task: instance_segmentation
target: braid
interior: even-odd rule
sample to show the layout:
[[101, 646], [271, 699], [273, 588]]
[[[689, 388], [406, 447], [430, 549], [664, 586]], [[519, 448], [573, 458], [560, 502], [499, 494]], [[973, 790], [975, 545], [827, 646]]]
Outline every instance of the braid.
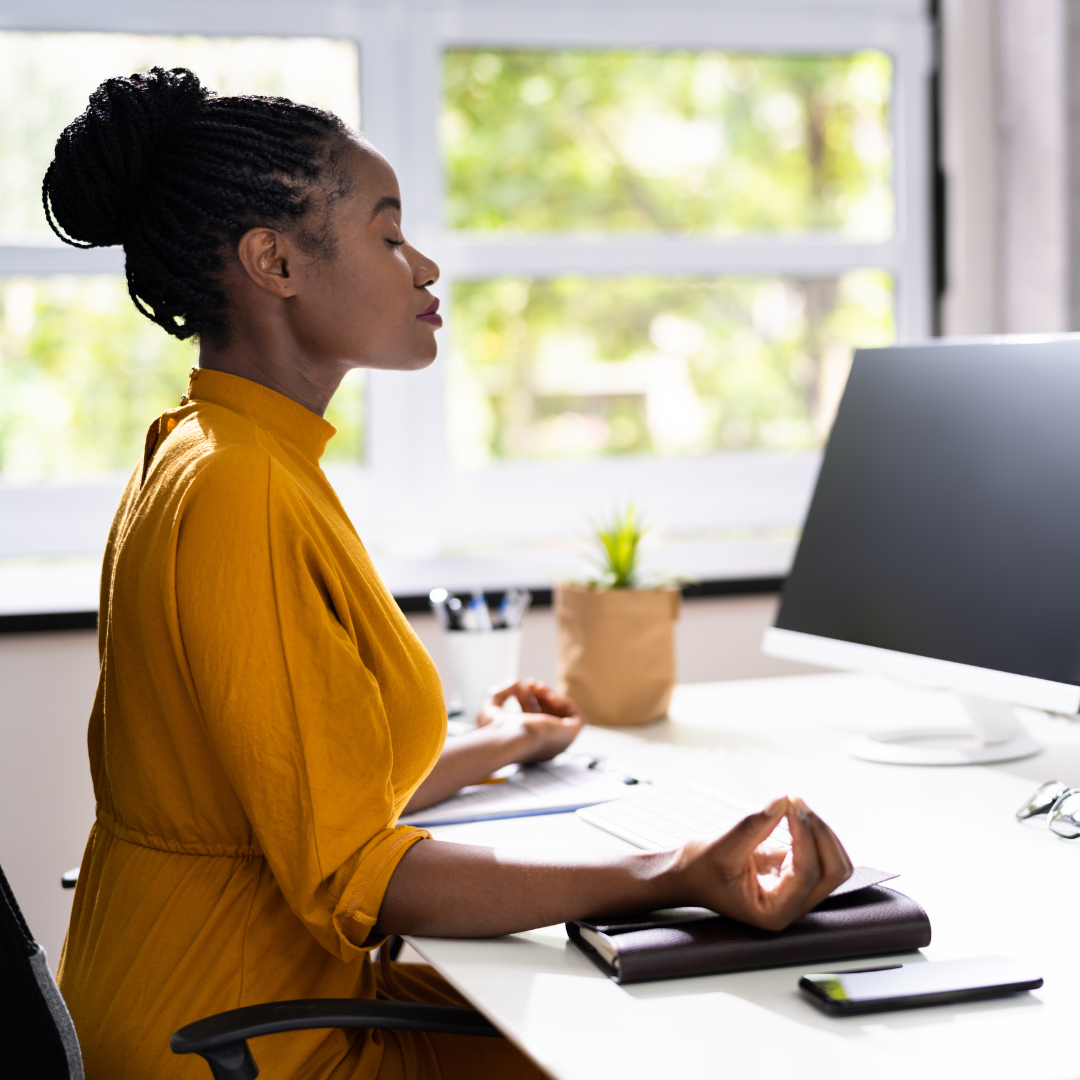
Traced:
[[332, 237], [305, 229], [303, 220], [313, 205], [312, 190], [336, 164], [333, 142], [348, 138], [348, 128], [334, 115], [278, 97], [217, 97], [190, 70], [154, 68], [145, 73], [107, 80], [94, 91], [86, 110], [61, 133], [43, 183], [43, 204], [49, 225], [64, 242], [83, 248], [123, 244], [129, 293], [138, 310], [179, 339], [196, 335], [222, 337], [227, 333], [227, 301], [220, 281], [226, 252], [248, 230], [259, 225], [298, 228], [301, 243], [323, 255], [332, 252]]

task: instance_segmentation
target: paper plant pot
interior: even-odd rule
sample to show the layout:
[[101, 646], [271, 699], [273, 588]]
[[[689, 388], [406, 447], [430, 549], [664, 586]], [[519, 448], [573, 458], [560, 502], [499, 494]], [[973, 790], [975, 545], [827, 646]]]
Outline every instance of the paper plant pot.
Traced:
[[633, 590], [627, 589], [594, 590], [572, 586], [558, 586], [555, 593], [558, 639], [559, 690], [576, 700], [588, 722], [606, 725], [640, 725], [665, 715], [675, 682], [674, 628], [679, 612], [681, 593], [676, 589]]

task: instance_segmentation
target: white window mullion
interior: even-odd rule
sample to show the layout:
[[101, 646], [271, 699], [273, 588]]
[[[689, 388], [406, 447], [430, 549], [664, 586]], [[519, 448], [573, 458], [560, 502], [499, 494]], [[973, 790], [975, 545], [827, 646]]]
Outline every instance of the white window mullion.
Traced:
[[795, 276], [818, 276], [868, 268], [896, 271], [904, 264], [905, 252], [894, 243], [851, 243], [829, 237], [786, 238], [771, 236], [752, 236], [731, 240], [635, 236], [584, 238], [577, 236], [538, 236], [508, 240], [467, 237], [459, 233], [444, 237], [441, 247], [447, 271], [457, 277], [474, 279], [511, 275], [550, 277], [563, 273], [618, 276], [634, 273], [676, 275], [780, 274]]
[[61, 242], [49, 243], [46, 238], [42, 243], [10, 245], [0, 244], [0, 277], [21, 276], [40, 276], [58, 274], [123, 274], [125, 267], [123, 249], [119, 247], [79, 249]]
[[[440, 86], [437, 45], [413, 36], [412, 17], [389, 9], [366, 20], [361, 48], [364, 132], [394, 166], [402, 189], [404, 234], [429, 255], [423, 237], [433, 235], [440, 211], [441, 186], [426, 157], [438, 153], [434, 147]], [[371, 529], [394, 543], [421, 548], [435, 542], [428, 537], [433, 503], [440, 498], [445, 468], [444, 381], [441, 360], [424, 372], [369, 372], [368, 462], [379, 499], [379, 520], [371, 519]], [[448, 353], [446, 330], [440, 334], [440, 353]], [[435, 287], [435, 294], [446, 297], [450, 291], [443, 285]], [[370, 517], [357, 508], [353, 511], [362, 519]]]

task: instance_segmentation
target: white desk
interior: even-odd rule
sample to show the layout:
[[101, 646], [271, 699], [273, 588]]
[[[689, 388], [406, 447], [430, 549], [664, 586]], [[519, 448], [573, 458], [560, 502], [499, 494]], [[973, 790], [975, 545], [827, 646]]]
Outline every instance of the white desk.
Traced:
[[[641, 729], [586, 729], [578, 742], [656, 780], [692, 777], [759, 804], [784, 791], [802, 795], [836, 829], [855, 862], [902, 873], [895, 885], [925, 906], [934, 928], [929, 960], [1001, 953], [1040, 970], [1047, 985], [1028, 997], [838, 1020], [827, 1018], [802, 1000], [796, 988], [798, 974], [823, 965], [617, 986], [569, 943], [561, 926], [489, 941], [410, 938], [411, 945], [556, 1080], [720, 1077], [787, 1080], [889, 1077], [1072, 1080], [1080, 1076], [1080, 844], [1060, 841], [1042, 828], [1015, 823], [1014, 811], [1041, 780], [1053, 778], [1080, 784], [1080, 723], [1025, 713], [1029, 728], [1049, 749], [1030, 760], [981, 768], [937, 769], [877, 765], [853, 760], [843, 750], [853, 736], [892, 727], [956, 723], [953, 698], [844, 674], [679, 687], [668, 720]], [[569, 815], [443, 827], [433, 831], [440, 839], [520, 848], [609, 849], [625, 845]], [[835, 967], [863, 967], [864, 960]]]

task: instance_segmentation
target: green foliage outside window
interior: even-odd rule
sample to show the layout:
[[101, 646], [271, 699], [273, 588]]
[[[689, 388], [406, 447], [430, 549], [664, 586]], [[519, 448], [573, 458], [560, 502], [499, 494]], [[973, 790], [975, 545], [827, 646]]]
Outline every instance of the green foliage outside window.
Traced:
[[710, 52], [543, 51], [454, 49], [445, 53], [442, 143], [447, 182], [446, 222], [454, 228], [496, 231], [599, 231], [733, 234], [759, 231], [829, 229], [864, 238], [885, 238], [893, 231], [892, 156], [887, 114], [891, 90], [891, 60], [881, 52], [821, 56], [745, 55]]
[[[86, 277], [59, 276], [39, 279], [8, 279], [0, 281], [0, 471], [11, 479], [32, 479], [45, 474], [77, 474], [108, 470], [132, 470], [140, 459], [148, 426], [162, 411], [176, 406], [187, 385], [189, 368], [197, 362], [197, 346], [174, 339], [141, 315], [132, 305], [123, 280], [114, 276]], [[363, 455], [363, 372], [351, 372], [325, 416], [340, 430], [327, 449], [326, 460], [360, 460]]]
[[800, 280], [775, 277], [669, 278], [642, 276], [596, 279], [570, 276], [548, 281], [519, 278], [456, 282], [454, 289], [454, 350], [449, 369], [448, 428], [453, 457], [459, 466], [474, 467], [496, 460], [644, 453], [675, 455], [746, 449], [805, 450], [823, 443], [847, 378], [853, 346], [884, 345], [893, 339], [892, 281], [880, 271], [857, 271], [835, 278]]

